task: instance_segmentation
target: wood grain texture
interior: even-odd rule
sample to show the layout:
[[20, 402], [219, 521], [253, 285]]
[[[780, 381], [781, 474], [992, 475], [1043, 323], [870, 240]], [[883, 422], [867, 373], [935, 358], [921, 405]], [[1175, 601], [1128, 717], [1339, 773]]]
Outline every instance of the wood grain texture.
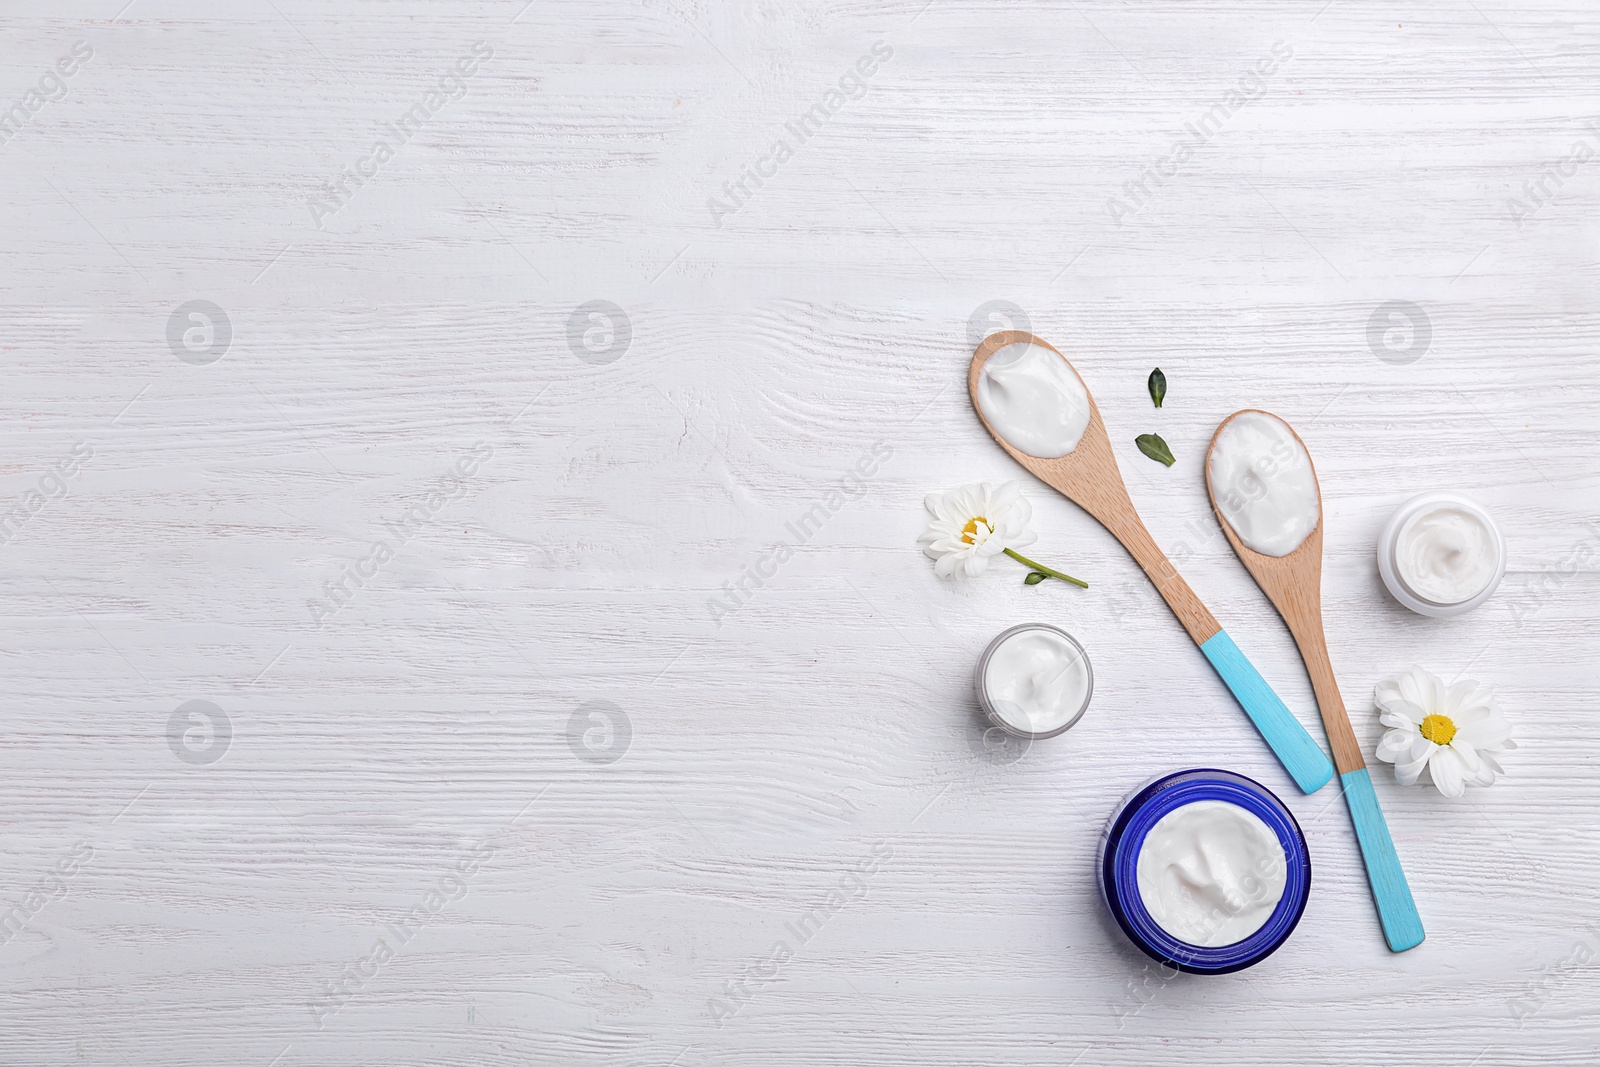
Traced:
[[[1025, 331], [997, 331], [978, 344], [968, 369], [968, 390], [976, 415], [998, 444], [1028, 471], [1085, 510], [1118, 539], [1147, 576], [1196, 645], [1202, 645], [1219, 631], [1220, 625], [1154, 541], [1130, 499], [1092, 392], [1068, 358], [1045, 340]], [[1055, 353], [1083, 383], [1091, 414], [1077, 446], [1065, 456], [1047, 459], [1030, 455], [1012, 446], [990, 423], [979, 402], [979, 385], [985, 363], [998, 351], [1013, 344], [1033, 344]]]
[[[869, 0], [742, 4], [526, 0], [12, 0], [0, 6], [0, 105], [20, 99], [81, 39], [95, 54], [0, 150], [0, 496], [11, 509], [86, 441], [94, 456], [0, 548], [5, 725], [0, 734], [0, 903], [67, 882], [0, 951], [5, 1065], [427, 1064], [454, 1067], [842, 1067], [1298, 1065], [1589, 1067], [1600, 1039], [1600, 757], [1595, 603], [1600, 602], [1600, 163], [1562, 166], [1600, 109], [1591, 0], [1370, 5]], [[1383, 946], [1350, 822], [1332, 792], [1300, 796], [1120, 543], [1043, 483], [1029, 483], [1039, 557], [1092, 583], [1027, 586], [1009, 560], [973, 583], [940, 582], [916, 546], [926, 492], [1018, 475], [962, 395], [975, 321], [1052, 338], [1089, 380], [1142, 522], [1298, 716], [1311, 723], [1314, 699], [1293, 643], [1210, 516], [1200, 462], [1216, 423], [1246, 405], [1282, 412], [1316, 454], [1327, 511], [1323, 608], [1332, 659], [1364, 752], [1380, 737], [1371, 687], [1411, 664], [1492, 684], [1519, 741], [1506, 781], [1451, 802], [1370, 768], [1430, 936], [1398, 958]], [[1302, 925], [1268, 962], [1217, 981], [1166, 980], [1105, 923], [1091, 872], [1097, 834], [1121, 796], [1151, 774], [1204, 764], [1238, 770], [1277, 791], [1307, 833], [1316, 873]], [[1461, 619], [1425, 620], [1388, 599], [1374, 567], [1376, 533], [1404, 498], [1438, 485], [1473, 494], [1504, 527], [1511, 567], [1494, 599]], [[970, 667], [995, 633], [1036, 618], [1068, 628], [1094, 661], [1095, 700], [1069, 733], [1023, 751], [986, 747]], [[307, 204], [481, 39], [495, 56], [319, 229]], [[1278, 41], [1294, 52], [1174, 175], [1144, 176]], [[197, 298], [226, 310], [232, 345], [209, 366], [179, 360], [166, 334], [173, 310]], [[307, 606], [417, 506], [432, 516], [319, 627]], [[225, 711], [232, 739], [214, 763], [186, 763], [169, 744], [169, 721], [191, 699]], [[894, 52], [805, 144], [787, 131], [881, 40]], [[794, 154], [719, 226], [706, 206], [783, 136]], [[847, 901], [781, 966], [770, 953], [844, 881]], [[373, 946], [443, 885], [450, 900], [386, 961]], [[616, 331], [574, 312], [599, 299], [626, 310], [631, 343], [609, 364]], [[435, 511], [427, 502], [479, 441], [494, 450]], [[366, 981], [319, 1029], [312, 1007], [354, 968]], [[1373, 313], [1398, 299], [1426, 315], [1427, 338], [1394, 322]], [[1141, 458], [1132, 440], [1151, 431], [1173, 445], [1173, 469]], [[183, 752], [210, 753], [218, 733], [180, 718]], [[1106, 204], [1143, 178], [1143, 206], [1117, 223]], [[1549, 198], [1518, 221], [1506, 206], [1542, 180]], [[741, 980], [749, 995], [719, 1026], [710, 1006]], [[1170, 381], [1162, 410], [1144, 392], [1156, 364]]]
[[[1338, 774], [1365, 767], [1365, 761], [1353, 729], [1329, 658], [1322, 614], [1322, 547], [1326, 512], [1321, 499], [1320, 482], [1316, 485], [1318, 496], [1318, 522], [1297, 548], [1280, 558], [1258, 552], [1243, 544], [1217, 502], [1211, 479], [1211, 455], [1224, 428], [1237, 416], [1248, 412], [1278, 417], [1259, 409], [1246, 409], [1232, 414], [1219, 423], [1206, 450], [1203, 466], [1211, 509], [1235, 553], [1280, 614], [1299, 649], [1329, 741]], [[1284, 422], [1305, 454], [1315, 480], [1315, 463], [1297, 432]]]

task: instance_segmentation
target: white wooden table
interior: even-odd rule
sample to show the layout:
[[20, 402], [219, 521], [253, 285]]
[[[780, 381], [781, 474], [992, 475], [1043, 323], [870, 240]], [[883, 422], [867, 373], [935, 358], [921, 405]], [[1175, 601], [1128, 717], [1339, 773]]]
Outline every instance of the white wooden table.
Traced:
[[[1596, 780], [1600, 338], [1600, 19], [1583, 0], [1302, 3], [597, 3], [589, 1], [65, 0], [0, 6], [0, 103], [18, 102], [0, 149], [4, 545], [0, 545], [6, 721], [0, 768], [0, 1062], [7, 1064], [524, 1064], [709, 1065], [1592, 1064], [1600, 1054], [1600, 784]], [[1333, 658], [1367, 752], [1377, 743], [1373, 683], [1410, 664], [1493, 683], [1522, 743], [1505, 782], [1451, 802], [1373, 769], [1429, 938], [1401, 957], [1384, 948], [1345, 811], [1333, 792], [1300, 797], [1130, 560], [1083, 512], [1031, 482], [1041, 556], [1092, 583], [1026, 588], [1010, 563], [964, 586], [940, 581], [916, 546], [925, 492], [1021, 475], [974, 419], [962, 385], [974, 330], [1025, 324], [1072, 354], [1101, 404], [1135, 502], [1200, 594], [1319, 739], [1309, 686], [1284, 629], [1207, 516], [1199, 459], [1217, 421], [1240, 406], [1270, 407], [1301, 429], [1328, 500], [1326, 601]], [[1268, 962], [1228, 978], [1165, 980], [1105, 919], [1091, 876], [1097, 832], [1120, 796], [1147, 775], [1195, 764], [1235, 768], [1280, 792], [1310, 835], [1315, 889], [1297, 934]], [[1384, 595], [1373, 562], [1376, 531], [1402, 498], [1437, 486], [1469, 492], [1495, 511], [1511, 544], [1511, 571], [1491, 604], [1454, 622], [1415, 617]], [[1098, 678], [1093, 708], [1073, 732], [1024, 752], [985, 750], [969, 687], [973, 657], [1002, 627], [1055, 620], [1087, 643]], [[1132, 438], [1157, 431], [1179, 457], [1170, 471], [1139, 456]], [[1144, 395], [1153, 365], [1171, 382], [1162, 411]]]

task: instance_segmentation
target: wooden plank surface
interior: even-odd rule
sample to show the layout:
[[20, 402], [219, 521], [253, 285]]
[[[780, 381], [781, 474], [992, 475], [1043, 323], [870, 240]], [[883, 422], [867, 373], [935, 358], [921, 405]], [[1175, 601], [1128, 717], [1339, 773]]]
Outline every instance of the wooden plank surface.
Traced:
[[[0, 745], [0, 904], [24, 912], [0, 939], [1, 1064], [723, 1065], [1592, 1064], [1600, 1041], [1600, 783], [1596, 779], [1600, 186], [1596, 10], [1578, 0], [1348, 4], [866, 2], [750, 5], [408, 0], [65, 0], [0, 5], [0, 103], [21, 102], [1, 145], [0, 495], [15, 516], [0, 550], [6, 725]], [[1318, 732], [1310, 688], [1288, 635], [1207, 514], [1200, 461], [1218, 420], [1245, 406], [1283, 414], [1314, 454], [1326, 505], [1326, 620], [1332, 661], [1365, 751], [1378, 741], [1372, 685], [1412, 663], [1493, 684], [1520, 740], [1505, 782], [1451, 802], [1371, 769], [1429, 936], [1404, 956], [1385, 949], [1347, 817], [1334, 792], [1300, 796], [1125, 552], [1088, 515], [1031, 481], [1039, 557], [1091, 582], [1027, 587], [1007, 560], [970, 584], [940, 582], [916, 546], [925, 492], [1023, 475], [978, 424], [962, 386], [975, 330], [1030, 328], [1069, 354], [1099, 402], [1131, 495], [1154, 537], [1302, 721]], [[1109, 927], [1091, 877], [1097, 832], [1122, 795], [1149, 775], [1196, 764], [1234, 768], [1278, 791], [1309, 833], [1316, 883], [1300, 930], [1272, 959], [1241, 975], [1166, 980]], [[1403, 498], [1434, 487], [1469, 492], [1498, 516], [1512, 553], [1501, 592], [1463, 619], [1426, 620], [1386, 598], [1374, 565], [1375, 535]], [[1060, 623], [1084, 641], [1097, 673], [1094, 706], [1072, 732], [1024, 752], [985, 749], [971, 693], [971, 663], [995, 632], [1031, 618]], [[1160, 432], [1178, 459], [1170, 470], [1136, 452], [1139, 433]], [[1157, 364], [1171, 385], [1159, 412], [1144, 391]]]

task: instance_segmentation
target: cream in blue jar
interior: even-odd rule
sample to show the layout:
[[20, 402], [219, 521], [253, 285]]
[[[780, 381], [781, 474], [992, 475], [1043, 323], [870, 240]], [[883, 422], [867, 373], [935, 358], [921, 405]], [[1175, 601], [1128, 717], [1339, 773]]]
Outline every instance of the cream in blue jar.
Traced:
[[1101, 838], [1096, 868], [1102, 895], [1117, 924], [1137, 947], [1154, 959], [1190, 973], [1222, 974], [1252, 966], [1279, 948], [1294, 930], [1309, 898], [1311, 865], [1304, 837], [1291, 813], [1274, 794], [1250, 778], [1220, 769], [1198, 768], [1160, 776], [1135, 790], [1112, 815]]

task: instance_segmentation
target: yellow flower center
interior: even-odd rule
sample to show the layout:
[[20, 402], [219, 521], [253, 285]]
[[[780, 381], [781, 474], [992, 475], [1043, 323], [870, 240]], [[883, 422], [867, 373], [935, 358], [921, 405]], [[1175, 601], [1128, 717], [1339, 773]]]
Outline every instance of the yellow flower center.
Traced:
[[985, 517], [979, 516], [970, 520], [963, 528], [962, 542], [969, 544], [975, 544], [978, 524], [982, 524], [992, 531], [993, 527]]
[[1439, 714], [1430, 714], [1425, 717], [1420, 726], [1420, 732], [1424, 738], [1437, 745], [1447, 745], [1451, 742], [1457, 731], [1457, 727], [1449, 717]]

